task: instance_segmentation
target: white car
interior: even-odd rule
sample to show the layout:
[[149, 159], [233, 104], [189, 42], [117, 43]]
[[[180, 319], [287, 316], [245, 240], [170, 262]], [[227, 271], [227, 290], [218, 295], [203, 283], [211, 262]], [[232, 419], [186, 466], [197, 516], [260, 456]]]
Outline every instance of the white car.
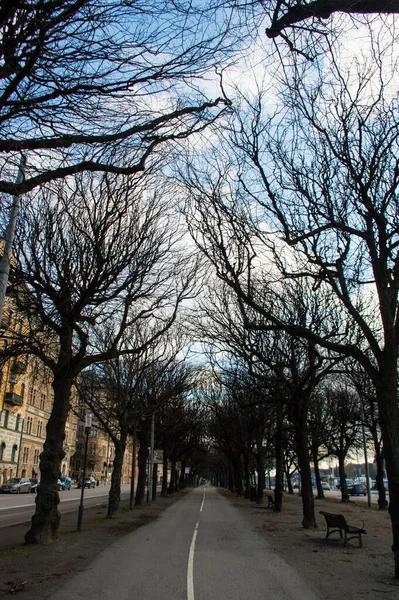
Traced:
[[0, 492], [3, 493], [29, 493], [31, 488], [31, 482], [29, 478], [19, 478], [15, 477], [8, 480], [0, 487]]

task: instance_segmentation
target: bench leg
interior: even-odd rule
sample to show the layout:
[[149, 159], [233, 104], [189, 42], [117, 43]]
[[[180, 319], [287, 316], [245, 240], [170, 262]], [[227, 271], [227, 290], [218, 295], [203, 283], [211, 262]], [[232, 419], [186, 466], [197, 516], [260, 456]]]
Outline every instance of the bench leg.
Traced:
[[336, 532], [339, 532], [340, 536], [340, 539], [343, 539], [343, 536], [342, 529], [336, 528], [330, 530], [329, 526], [327, 526], [327, 532], [325, 538], [326, 539], [332, 534]]
[[347, 542], [351, 540], [352, 539], [358, 539], [359, 545], [359, 547], [362, 547], [363, 545], [361, 533], [356, 534], [349, 537], [348, 538], [345, 531], [344, 547], [345, 545], [346, 547]]

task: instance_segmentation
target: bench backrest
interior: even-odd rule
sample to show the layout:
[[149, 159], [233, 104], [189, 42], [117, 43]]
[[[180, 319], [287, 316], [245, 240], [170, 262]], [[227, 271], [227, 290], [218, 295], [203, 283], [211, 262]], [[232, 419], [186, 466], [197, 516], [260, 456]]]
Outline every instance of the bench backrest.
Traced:
[[345, 517], [343, 515], [321, 511], [320, 514], [323, 514], [325, 518], [328, 525], [332, 527], [346, 528], [347, 524]]

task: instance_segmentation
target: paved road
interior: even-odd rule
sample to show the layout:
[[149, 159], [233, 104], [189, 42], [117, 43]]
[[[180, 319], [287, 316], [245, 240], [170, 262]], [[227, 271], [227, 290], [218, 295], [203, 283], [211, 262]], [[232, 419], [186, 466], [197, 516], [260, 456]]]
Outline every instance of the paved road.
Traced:
[[[0, 528], [18, 524], [26, 522], [30, 520], [35, 511], [35, 494], [22, 494], [18, 495], [12, 494], [0, 494]], [[60, 500], [59, 509], [61, 514], [71, 512], [77, 512], [80, 501], [81, 490], [73, 487], [71, 490], [60, 492]], [[108, 502], [109, 486], [100, 486], [93, 489], [85, 489], [84, 498], [84, 506], [95, 506]], [[121, 487], [121, 498], [127, 498], [130, 494], [130, 486], [126, 485]]]
[[85, 571], [76, 575], [53, 595], [50, 600], [68, 600], [79, 596], [87, 600], [109, 599], [128, 600], [257, 600], [263, 600], [268, 597], [279, 600], [316, 600], [316, 596], [301, 579], [295, 571], [274, 554], [269, 544], [242, 519], [240, 513], [222, 496], [216, 493], [214, 488], [200, 486], [163, 512], [160, 519], [145, 526], [116, 542], [98, 556]]

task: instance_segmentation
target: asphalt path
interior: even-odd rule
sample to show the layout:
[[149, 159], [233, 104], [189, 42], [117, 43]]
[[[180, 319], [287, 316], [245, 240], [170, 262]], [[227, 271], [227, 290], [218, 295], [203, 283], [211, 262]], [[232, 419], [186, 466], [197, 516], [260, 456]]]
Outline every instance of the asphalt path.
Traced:
[[249, 525], [229, 502], [211, 486], [200, 486], [164, 511], [159, 519], [144, 526], [118, 540], [98, 556], [86, 569], [72, 578], [52, 596], [50, 600], [69, 600], [75, 597], [82, 597], [86, 600], [110, 599], [127, 600], [215, 600], [264, 600], [265, 596], [277, 600], [316, 600], [317, 596], [288, 564], [276, 555], [268, 542]]
[[[0, 494], [0, 528], [24, 523], [30, 520], [35, 511], [35, 504], [36, 494]], [[70, 488], [72, 489], [59, 492], [60, 498], [59, 511], [63, 514], [70, 512], [77, 512], [81, 496], [81, 490], [76, 488]], [[91, 507], [103, 504], [108, 501], [109, 486], [99, 486], [93, 489], [85, 489], [84, 494], [84, 506]], [[121, 487], [121, 498], [125, 498], [129, 497], [130, 491], [130, 486], [126, 485]]]

